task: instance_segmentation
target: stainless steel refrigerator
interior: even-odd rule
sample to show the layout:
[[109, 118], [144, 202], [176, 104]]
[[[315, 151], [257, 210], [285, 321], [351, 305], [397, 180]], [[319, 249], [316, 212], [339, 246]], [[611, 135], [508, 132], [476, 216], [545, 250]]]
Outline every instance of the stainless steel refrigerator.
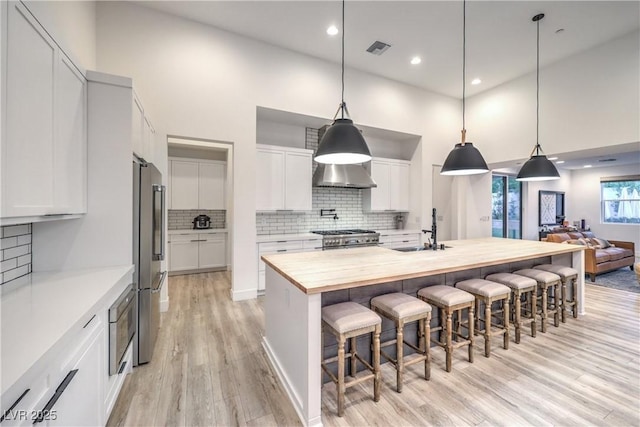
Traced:
[[161, 271], [161, 262], [164, 258], [165, 222], [165, 200], [166, 190], [162, 183], [162, 175], [154, 165], [134, 156], [133, 167], [133, 253], [135, 268], [134, 279], [136, 284], [138, 305], [137, 316], [137, 335], [134, 341], [134, 365], [147, 363], [151, 360], [158, 332], [160, 321], [160, 292], [167, 276], [166, 271]]

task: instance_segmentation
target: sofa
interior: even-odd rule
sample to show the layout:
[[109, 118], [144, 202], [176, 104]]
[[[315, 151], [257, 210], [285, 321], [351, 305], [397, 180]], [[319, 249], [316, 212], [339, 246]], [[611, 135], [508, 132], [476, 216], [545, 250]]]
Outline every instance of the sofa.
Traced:
[[547, 242], [581, 244], [587, 246], [585, 253], [585, 273], [588, 273], [591, 281], [595, 282], [596, 275], [602, 273], [607, 272], [624, 267], [629, 267], [633, 272], [635, 260], [635, 247], [633, 242], [618, 241], [599, 239], [591, 232], [586, 231], [584, 232], [569, 232], [551, 233], [547, 235]]

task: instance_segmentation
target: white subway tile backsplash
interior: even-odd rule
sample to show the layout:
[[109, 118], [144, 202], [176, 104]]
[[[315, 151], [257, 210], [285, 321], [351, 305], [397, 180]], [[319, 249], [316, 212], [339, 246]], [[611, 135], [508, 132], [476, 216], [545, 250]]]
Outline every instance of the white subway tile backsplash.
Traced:
[[17, 237], [7, 237], [9, 238], [4, 238], [0, 239], [0, 250], [2, 250], [10, 248], [17, 246]]
[[208, 215], [211, 219], [211, 228], [225, 228], [226, 224], [226, 210], [168, 210], [168, 230], [176, 230], [193, 229], [193, 221], [196, 216], [201, 215]]
[[31, 250], [32, 237], [31, 232], [31, 224], [22, 224], [20, 225], [0, 227], [0, 285], [4, 284], [17, 278], [31, 273], [31, 263], [32, 259]]
[[10, 237], [28, 234], [30, 234], [30, 224], [24, 224], [20, 225], [8, 226], [3, 227], [3, 237]]

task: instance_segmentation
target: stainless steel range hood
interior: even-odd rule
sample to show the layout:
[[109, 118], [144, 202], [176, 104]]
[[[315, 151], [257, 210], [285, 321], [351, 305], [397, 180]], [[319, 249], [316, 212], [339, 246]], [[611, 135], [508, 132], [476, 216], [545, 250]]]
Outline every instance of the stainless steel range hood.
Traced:
[[367, 188], [374, 188], [378, 186], [362, 165], [358, 164], [339, 165], [335, 164], [319, 164], [313, 176], [313, 186], [318, 187], [329, 187], [352, 188], [360, 189]]

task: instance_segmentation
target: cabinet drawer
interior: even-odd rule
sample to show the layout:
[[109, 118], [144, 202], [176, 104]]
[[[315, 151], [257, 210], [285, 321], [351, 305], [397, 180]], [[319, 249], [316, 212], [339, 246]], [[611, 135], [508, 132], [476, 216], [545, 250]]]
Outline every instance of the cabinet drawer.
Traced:
[[287, 241], [267, 242], [259, 244], [259, 250], [261, 255], [267, 252], [275, 253], [276, 252], [285, 252], [293, 250], [299, 250], [303, 249], [303, 242], [298, 240], [299, 241]]
[[208, 233], [204, 234], [199, 234], [197, 238], [201, 241], [207, 241], [222, 242], [226, 240], [226, 233]]
[[322, 250], [322, 241], [321, 239], [318, 239], [314, 240], [307, 240], [303, 241], [303, 248], [305, 251]]
[[198, 234], [170, 234], [168, 240], [170, 242], [188, 242], [193, 240], [197, 240], [199, 239]]

